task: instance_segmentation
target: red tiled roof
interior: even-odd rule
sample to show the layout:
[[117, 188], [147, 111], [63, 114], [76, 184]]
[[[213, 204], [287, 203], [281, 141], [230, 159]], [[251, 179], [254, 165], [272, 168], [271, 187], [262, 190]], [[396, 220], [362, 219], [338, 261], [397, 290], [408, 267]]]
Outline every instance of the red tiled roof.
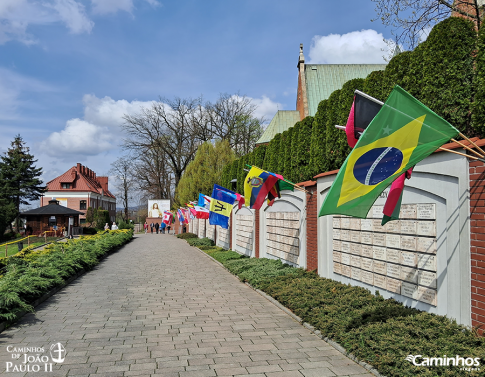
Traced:
[[312, 186], [316, 184], [316, 181], [312, 181], [310, 180], [308, 181], [297, 183], [298, 186], [301, 186], [305, 187]]

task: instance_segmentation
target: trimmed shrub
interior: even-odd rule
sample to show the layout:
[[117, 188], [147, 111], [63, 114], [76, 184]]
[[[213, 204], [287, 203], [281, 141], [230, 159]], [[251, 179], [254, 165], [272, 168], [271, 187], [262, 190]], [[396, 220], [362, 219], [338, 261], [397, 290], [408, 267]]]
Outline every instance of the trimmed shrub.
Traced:
[[197, 238], [190, 238], [185, 240], [192, 246], [198, 247], [201, 246], [214, 246], [215, 244], [212, 240], [206, 237], [201, 239]]
[[180, 239], [185, 239], [198, 238], [198, 236], [196, 234], [188, 232], [184, 233], [178, 234], [175, 236]]
[[[485, 136], [485, 28], [481, 28], [478, 37], [478, 50], [476, 56], [476, 73], [474, 86], [476, 89], [474, 101], [473, 105], [472, 124], [474, 132], [477, 136]], [[467, 136], [474, 136], [474, 134], [470, 134]]]
[[312, 130], [310, 152], [310, 162], [308, 167], [311, 172], [310, 174], [312, 177], [322, 172], [327, 171], [328, 164], [325, 152], [326, 132], [328, 101], [324, 100], [319, 103], [317, 111], [315, 115]]

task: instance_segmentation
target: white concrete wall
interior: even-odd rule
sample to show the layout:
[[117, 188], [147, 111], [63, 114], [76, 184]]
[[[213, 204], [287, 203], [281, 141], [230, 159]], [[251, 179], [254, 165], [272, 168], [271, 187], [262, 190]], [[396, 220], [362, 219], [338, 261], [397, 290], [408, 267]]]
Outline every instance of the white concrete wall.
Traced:
[[255, 257], [254, 228], [254, 212], [256, 211], [244, 206], [240, 209], [237, 209], [237, 204], [233, 211], [232, 221], [233, 237], [233, 250], [251, 257]]

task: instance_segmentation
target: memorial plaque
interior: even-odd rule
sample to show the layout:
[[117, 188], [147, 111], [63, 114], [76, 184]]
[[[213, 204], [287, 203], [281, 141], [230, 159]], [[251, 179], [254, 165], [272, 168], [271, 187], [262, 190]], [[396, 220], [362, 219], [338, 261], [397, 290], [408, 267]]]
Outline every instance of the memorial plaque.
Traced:
[[386, 258], [387, 262], [398, 264], [400, 263], [401, 252], [400, 250], [388, 249], [386, 251]]
[[346, 265], [350, 265], [350, 254], [342, 253], [341, 256], [341, 263]]
[[416, 219], [417, 217], [417, 205], [415, 204], [406, 204], [401, 206], [401, 209], [399, 218], [406, 219]]
[[350, 241], [357, 243], [359, 243], [361, 242], [360, 235], [361, 232], [359, 231], [355, 231], [351, 230], [350, 233]]
[[384, 207], [383, 205], [374, 205], [372, 208], [372, 217], [375, 219], [382, 219], [383, 215], [383, 211]]
[[415, 284], [410, 283], [406, 282], [402, 282], [401, 289], [401, 295], [415, 299], [417, 299], [418, 291], [418, 286]]
[[355, 243], [350, 243], [350, 253], [356, 255], [361, 255], [361, 244]]
[[350, 218], [348, 217], [341, 217], [341, 228], [344, 229], [350, 229]]
[[411, 252], [401, 251], [401, 264], [406, 266], [415, 267], [416, 267], [417, 263], [417, 258], [416, 253]]
[[333, 261], [336, 262], [340, 263], [341, 261], [341, 252], [335, 251], [333, 251]]
[[436, 239], [430, 238], [428, 238], [418, 237], [417, 244], [417, 251], [418, 251], [430, 254], [436, 254], [437, 250], [437, 246]]
[[356, 267], [351, 267], [351, 277], [352, 279], [360, 281], [361, 279], [361, 269]]
[[418, 254], [418, 268], [432, 271], [436, 272], [437, 270], [436, 256], [429, 254]]
[[349, 242], [344, 242], [343, 240], [341, 243], [341, 251], [343, 252], [350, 253], [350, 246]]
[[418, 279], [418, 283], [420, 286], [424, 286], [433, 288], [437, 288], [437, 274], [433, 272], [423, 271], [419, 271]]
[[341, 274], [342, 274], [341, 265], [342, 264], [338, 263], [334, 262], [333, 265], [333, 269], [334, 273]]
[[376, 246], [386, 246], [386, 234], [382, 233], [374, 233], [373, 236], [373, 244]]
[[333, 228], [340, 228], [340, 217], [338, 217], [334, 216], [333, 219]]
[[395, 220], [393, 221], [389, 221], [389, 222], [385, 224], [384, 229], [387, 231], [385, 232], [397, 234], [401, 232], [401, 225], [399, 220]]
[[421, 219], [434, 220], [436, 219], [436, 215], [435, 204], [417, 204], [417, 219]]
[[401, 245], [401, 236], [399, 235], [391, 234], [387, 234], [386, 237], [386, 246], [392, 248], [400, 249]]
[[408, 267], [404, 266], [401, 266], [401, 279], [410, 283], [417, 284], [418, 280], [418, 270], [415, 268]]
[[373, 231], [373, 220], [369, 219], [361, 219], [361, 230], [364, 231]]
[[373, 258], [373, 246], [367, 245], [363, 245], [362, 243], [361, 248], [361, 254], [363, 257], [372, 258]]
[[422, 287], [418, 286], [417, 300], [427, 303], [434, 306], [437, 306], [437, 291], [435, 290], [424, 287]]
[[404, 234], [415, 235], [417, 230], [417, 222], [413, 220], [401, 220], [401, 233]]
[[342, 229], [340, 232], [340, 239], [343, 241], [350, 241], [350, 232], [351, 231]]
[[399, 279], [400, 279], [401, 273], [401, 266], [399, 265], [394, 264], [390, 263], [387, 263], [387, 276], [392, 278]]
[[385, 228], [381, 225], [382, 220], [372, 220], [373, 231], [376, 232], [385, 232]]
[[394, 279], [389, 277], [387, 277], [387, 287], [386, 289], [391, 292], [400, 294], [402, 282], [399, 280]]
[[361, 230], [361, 219], [359, 218], [351, 218], [350, 221], [350, 229], [355, 230]]
[[435, 221], [418, 221], [417, 224], [417, 230], [416, 234], [422, 236], [436, 237], [436, 225]]
[[412, 251], [416, 251], [416, 237], [408, 236], [401, 236], [401, 247], [402, 249]]
[[361, 267], [363, 270], [372, 271], [373, 271], [373, 260], [371, 259], [365, 258], [361, 258]]
[[360, 239], [361, 237], [361, 242], [365, 244], [372, 245], [373, 243], [373, 233], [367, 232], [361, 232]]
[[346, 265], [342, 265], [342, 275], [343, 275], [350, 278], [351, 276], [351, 267]]
[[341, 241], [337, 240], [333, 240], [333, 250], [337, 251], [341, 251]]
[[375, 260], [374, 259], [373, 266], [373, 272], [376, 273], [384, 275], [387, 275], [387, 264], [388, 263]]
[[374, 275], [372, 272], [368, 271], [361, 270], [361, 281], [365, 283], [370, 285], [374, 285], [374, 281], [373, 277]]
[[387, 289], [387, 278], [388, 277], [377, 274], [374, 273], [373, 279], [374, 281], [374, 286], [376, 286], [380, 288]]
[[385, 261], [387, 260], [386, 255], [386, 248], [384, 247], [374, 246], [373, 249], [373, 258], [376, 259], [380, 260]]
[[351, 266], [360, 268], [361, 266], [361, 257], [359, 256], [351, 255]]

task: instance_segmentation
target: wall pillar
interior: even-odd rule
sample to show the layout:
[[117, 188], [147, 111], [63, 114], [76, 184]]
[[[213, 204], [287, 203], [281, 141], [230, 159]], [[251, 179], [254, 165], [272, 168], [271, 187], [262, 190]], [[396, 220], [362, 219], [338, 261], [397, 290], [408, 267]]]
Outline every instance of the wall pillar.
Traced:
[[306, 245], [307, 261], [307, 270], [314, 271], [318, 272], [318, 245], [317, 241], [318, 239], [317, 228], [318, 230], [317, 222], [318, 218], [317, 197], [317, 184], [305, 187], [306, 190], [310, 192], [306, 194], [306, 239], [307, 247]]
[[255, 243], [255, 258], [259, 258], [260, 252], [259, 247], [260, 249], [260, 244], [259, 240], [260, 234], [260, 210], [256, 209], [254, 214], [255, 218], [254, 225], [254, 238], [253, 242]]

